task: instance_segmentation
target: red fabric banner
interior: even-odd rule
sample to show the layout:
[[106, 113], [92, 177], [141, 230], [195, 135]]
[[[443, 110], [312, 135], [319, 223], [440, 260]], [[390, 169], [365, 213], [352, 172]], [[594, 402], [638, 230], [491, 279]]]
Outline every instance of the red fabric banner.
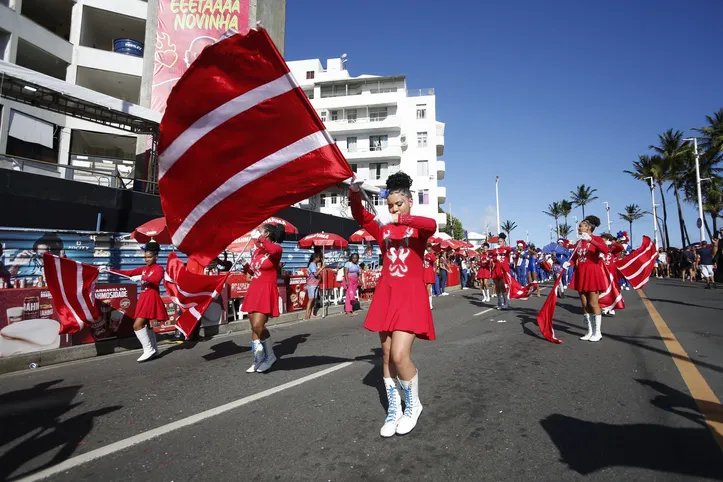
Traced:
[[648, 236], [643, 236], [643, 241], [640, 247], [624, 258], [615, 262], [619, 271], [630, 283], [634, 290], [642, 289], [647, 283], [655, 267], [655, 260], [657, 256], [657, 247]]
[[91, 324], [101, 316], [96, 305], [94, 295], [95, 283], [99, 272], [98, 268], [66, 258], [62, 258], [45, 252], [43, 257], [45, 277], [47, 282], [48, 289], [52, 295], [53, 303], [61, 325], [60, 334], [72, 334], [82, 330], [87, 324]]

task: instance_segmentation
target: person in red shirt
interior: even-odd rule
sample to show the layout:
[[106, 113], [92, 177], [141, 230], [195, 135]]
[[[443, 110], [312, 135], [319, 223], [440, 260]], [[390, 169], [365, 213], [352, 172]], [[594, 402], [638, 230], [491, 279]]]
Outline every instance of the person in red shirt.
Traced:
[[431, 244], [427, 245], [423, 263], [424, 269], [424, 281], [427, 287], [430, 309], [433, 309], [432, 294], [432, 288], [435, 283], [436, 274], [435, 271], [436, 256], [434, 252]]
[[509, 308], [509, 302], [506, 289], [506, 276], [511, 276], [510, 263], [511, 265], [512, 248], [506, 245], [506, 236], [503, 232], [498, 235], [498, 248], [490, 251], [493, 267], [491, 274], [494, 284], [495, 291], [497, 298], [497, 305], [496, 309], [501, 310], [505, 310]]
[[[613, 282], [619, 285], [619, 278], [620, 274], [616, 265], [615, 262], [625, 250], [624, 246], [616, 241], [614, 236], [608, 232], [601, 235], [601, 237], [608, 248], [608, 253], [604, 255], [604, 261], [607, 268], [613, 277]], [[615, 310], [613, 309], [606, 308], [602, 310], [602, 314], [613, 316], [615, 315]]]
[[[419, 398], [419, 376], [417, 368], [410, 357], [415, 338], [430, 340], [436, 339], [432, 315], [425, 286], [423, 262], [428, 239], [435, 233], [437, 226], [434, 219], [409, 214], [414, 203], [411, 191], [412, 180], [409, 175], [400, 172], [390, 175], [386, 182], [388, 193], [387, 200], [388, 210], [381, 210], [376, 216], [365, 210], [362, 204], [359, 182], [352, 183], [350, 194], [352, 215], [359, 224], [375, 237], [382, 251], [383, 267], [364, 325], [366, 329], [379, 333], [383, 356], [383, 377], [389, 405], [384, 424], [379, 432], [382, 437], [408, 434], [415, 426], [423, 408]], [[398, 377], [400, 385], [405, 394], [405, 411], [401, 412], [401, 400], [394, 377]]]
[[489, 252], [489, 244], [486, 242], [482, 244], [482, 249], [479, 255], [478, 270], [476, 277], [481, 283], [480, 287], [483, 295], [483, 302], [491, 302], [490, 294], [488, 286], [488, 280], [492, 278], [490, 269], [491, 263], [491, 256]]
[[275, 363], [276, 359], [272, 345], [268, 339], [270, 335], [265, 326], [269, 317], [279, 317], [279, 310], [277, 280], [283, 249], [280, 244], [285, 239], [285, 230], [283, 226], [275, 224], [264, 224], [255, 241], [256, 248], [246, 274], [251, 276], [249, 288], [241, 309], [249, 315], [252, 334], [251, 346], [253, 355], [252, 365], [245, 371], [248, 373], [265, 372]]
[[574, 271], [570, 287], [574, 290], [578, 291], [584, 314], [584, 319], [588, 328], [587, 334], [581, 337], [580, 340], [596, 342], [602, 338], [601, 331], [602, 314], [598, 301], [600, 293], [606, 290], [609, 281], [605, 277], [602, 264], [609, 251], [608, 247], [602, 237], [593, 235], [594, 229], [600, 225], [600, 219], [595, 216], [587, 216], [578, 226], [578, 233], [580, 237], [574, 249], [574, 253], [569, 263], [565, 263], [564, 267], [574, 266]]
[[145, 248], [144, 259], [146, 266], [130, 270], [103, 270], [129, 277], [140, 277], [140, 293], [136, 307], [133, 327], [135, 334], [143, 347], [143, 353], [136, 361], [141, 362], [151, 359], [158, 354], [157, 344], [154, 330], [150, 325], [150, 320], [167, 321], [169, 316], [160, 295], [160, 286], [164, 277], [164, 268], [157, 263], [160, 246], [154, 241], [150, 241]]

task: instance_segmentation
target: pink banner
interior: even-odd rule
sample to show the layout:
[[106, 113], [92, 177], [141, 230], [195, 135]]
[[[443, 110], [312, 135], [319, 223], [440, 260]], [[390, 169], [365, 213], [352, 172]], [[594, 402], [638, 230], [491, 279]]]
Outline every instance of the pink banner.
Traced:
[[244, 34], [248, 31], [249, 15], [249, 0], [159, 0], [158, 21], [152, 91], [151, 109], [161, 112], [165, 112], [167, 99], [174, 85], [193, 61], [205, 47], [212, 44], [228, 30], [235, 30]]

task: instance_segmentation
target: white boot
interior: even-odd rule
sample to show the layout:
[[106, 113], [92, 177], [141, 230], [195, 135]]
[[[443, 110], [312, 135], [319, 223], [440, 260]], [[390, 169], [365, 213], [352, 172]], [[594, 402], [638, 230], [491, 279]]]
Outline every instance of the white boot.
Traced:
[[153, 348], [157, 353], [158, 351], [157, 342], [155, 332], [149, 325], [148, 328], [147, 326], [150, 341]]
[[264, 358], [258, 366], [256, 370], [258, 372], [265, 372], [274, 364], [277, 359], [274, 353], [272, 345], [269, 338], [261, 342], [263, 348]]
[[413, 430], [421, 413], [423, 408], [418, 396], [419, 388], [419, 372], [409, 381], [400, 380], [401, 387], [405, 394], [405, 408], [404, 413], [397, 426], [396, 433], [400, 435], [405, 435]]
[[588, 330], [587, 334], [579, 338], [582, 340], [585, 341], [591, 340], [590, 339], [593, 335], [593, 330], [591, 318], [591, 315], [585, 313], [584, 317], [584, 321], [586, 322]]
[[588, 340], [592, 342], [596, 342], [600, 341], [602, 337], [601, 333], [601, 329], [602, 315], [593, 315], [593, 335]]
[[135, 331], [135, 335], [136, 335], [141, 344], [143, 349], [143, 353], [137, 360], [138, 362], [142, 362], [154, 357], [158, 352], [154, 349], [149, 336], [148, 329], [144, 327], [142, 329]]
[[379, 432], [382, 437], [391, 437], [396, 433], [398, 424], [402, 416], [401, 395], [397, 389], [396, 383], [393, 378], [384, 378], [384, 382], [388, 401], [388, 409], [384, 424]]
[[246, 373], [255, 373], [258, 366], [260, 365], [264, 358], [264, 350], [260, 340], [255, 340], [251, 342], [251, 349], [253, 357], [253, 361], [251, 366], [246, 370]]

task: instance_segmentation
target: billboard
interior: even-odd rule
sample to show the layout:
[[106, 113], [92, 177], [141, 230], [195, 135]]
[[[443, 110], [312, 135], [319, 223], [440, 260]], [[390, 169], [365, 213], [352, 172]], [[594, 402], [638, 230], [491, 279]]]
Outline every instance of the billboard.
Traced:
[[152, 83], [151, 109], [164, 113], [167, 99], [174, 85], [193, 61], [205, 47], [212, 44], [228, 30], [235, 30], [245, 34], [248, 30], [249, 18], [249, 0], [159, 0], [154, 69]]

